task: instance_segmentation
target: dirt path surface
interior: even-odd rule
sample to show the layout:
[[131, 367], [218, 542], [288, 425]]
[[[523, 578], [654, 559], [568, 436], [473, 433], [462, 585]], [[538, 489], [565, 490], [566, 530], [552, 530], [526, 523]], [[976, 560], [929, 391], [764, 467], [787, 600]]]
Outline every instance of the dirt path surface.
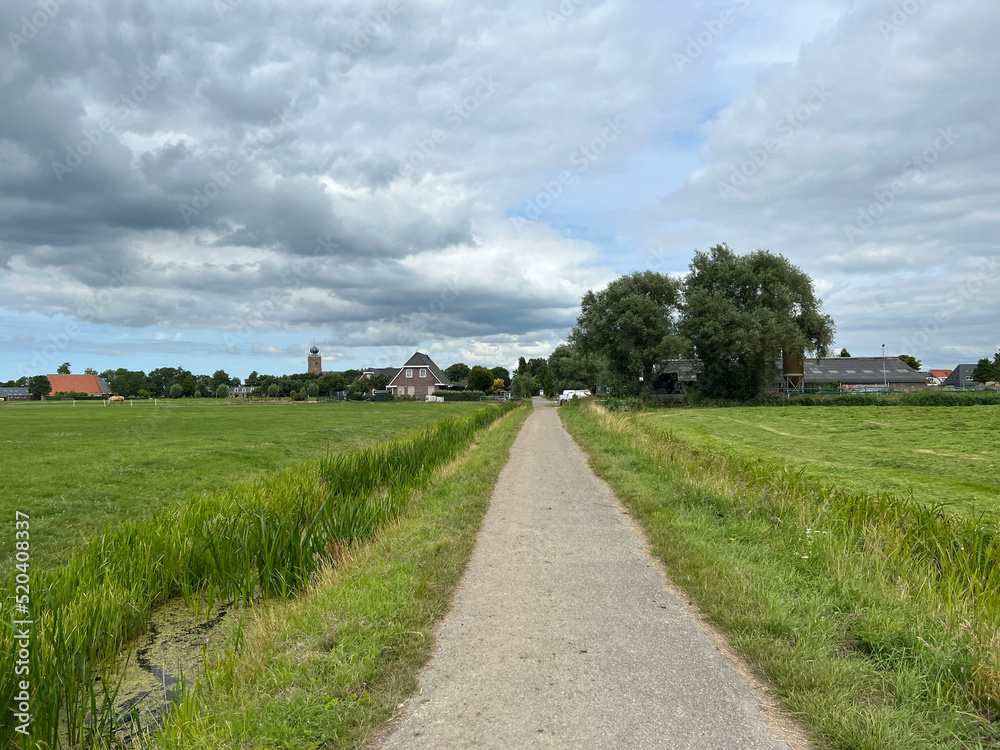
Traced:
[[538, 402], [513, 447], [510, 461], [501, 474], [474, 553], [451, 612], [440, 629], [438, 648], [421, 678], [422, 691], [411, 700], [382, 748], [710, 748], [714, 750], [790, 748], [765, 723], [753, 692], [668, 587], [619, 503], [589, 469], [585, 457], [561, 427], [556, 409]]

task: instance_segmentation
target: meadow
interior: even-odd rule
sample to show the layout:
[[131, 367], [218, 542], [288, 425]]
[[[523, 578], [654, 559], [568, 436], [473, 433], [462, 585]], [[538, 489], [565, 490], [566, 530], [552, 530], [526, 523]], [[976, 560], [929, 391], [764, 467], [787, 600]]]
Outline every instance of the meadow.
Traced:
[[[194, 492], [212, 491], [277, 471], [332, 451], [345, 451], [386, 439], [446, 418], [469, 413], [480, 408], [478, 404], [370, 403], [245, 403], [237, 401], [159, 400], [105, 408], [101, 402], [4, 403], [0, 407], [0, 516], [12, 520], [17, 509], [31, 516], [32, 566], [47, 567], [65, 560], [108, 526], [121, 520], [149, 518]], [[0, 577], [6, 578], [12, 570], [13, 534], [0, 536]]]
[[[29, 644], [17, 651], [13, 629], [0, 630], [0, 696], [9, 706], [18, 687], [13, 661], [22, 652], [30, 676], [32, 724], [14, 714], [0, 724], [0, 743], [8, 744], [22, 727], [31, 735], [25, 742], [43, 741], [49, 747], [88, 746], [125, 718], [116, 716], [113, 684], [107, 678], [122, 647], [145, 627], [150, 611], [178, 594], [191, 604], [205, 603], [207, 613], [220, 600], [239, 610], [274, 597], [292, 597], [309, 585], [319, 570], [349, 558], [405, 511], [412, 497], [430, 485], [434, 472], [460, 457], [492, 425], [518, 407], [509, 403], [462, 410], [462, 415], [448, 418], [433, 405], [412, 405], [433, 421], [417, 429], [400, 429], [399, 420], [382, 426], [389, 439], [296, 462], [286, 469], [187, 497], [184, 502], [168, 503], [155, 516], [122, 518], [62, 565], [39, 570], [32, 565], [29, 600], [22, 611], [31, 622]], [[238, 634], [226, 660], [236, 659], [242, 639]], [[11, 580], [6, 606], [13, 606], [14, 586]], [[386, 414], [392, 417], [399, 405], [385, 404]], [[21, 587], [28, 600], [29, 575]], [[100, 735], [91, 735], [94, 725], [101, 726]]]
[[886, 491], [907, 496], [929, 505], [939, 505], [951, 512], [1000, 518], [1000, 406], [938, 407], [808, 407], [781, 409], [744, 408], [671, 409], [645, 413], [642, 419], [655, 429], [670, 432], [688, 444], [741, 457], [758, 459], [800, 469], [809, 477], [857, 491]]

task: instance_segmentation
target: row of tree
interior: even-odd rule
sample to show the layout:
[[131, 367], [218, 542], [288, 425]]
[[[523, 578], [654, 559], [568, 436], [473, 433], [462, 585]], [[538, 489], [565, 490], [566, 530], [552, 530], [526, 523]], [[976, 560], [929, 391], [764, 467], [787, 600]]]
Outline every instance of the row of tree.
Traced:
[[489, 368], [479, 365], [471, 367], [460, 362], [451, 365], [444, 369], [444, 373], [454, 385], [458, 386], [464, 384], [467, 389], [487, 392], [503, 390], [510, 387], [512, 378], [509, 370], [500, 366]]
[[684, 280], [651, 271], [638, 272], [619, 278], [600, 292], [587, 291], [582, 300], [581, 313], [571, 335], [568, 350], [559, 354], [566, 364], [571, 364], [579, 382], [605, 385], [622, 394], [637, 393], [651, 386], [657, 367], [669, 360], [683, 358], [700, 359], [699, 388], [708, 398], [752, 399], [769, 392], [779, 375], [777, 364], [783, 350], [826, 356], [835, 334], [834, 321], [824, 312], [809, 276], [782, 256], [764, 250], [740, 256], [724, 244], [696, 253]]
[[[700, 361], [699, 388], [706, 397], [743, 400], [758, 398], [771, 391], [780, 374], [778, 364], [783, 350], [827, 357], [835, 332], [834, 320], [824, 312], [810, 276], [783, 257], [763, 250], [740, 256], [724, 244], [696, 253], [683, 280], [648, 270], [621, 277], [599, 292], [588, 291], [582, 299], [581, 312], [568, 344], [557, 349], [549, 359], [546, 384], [558, 389], [601, 385], [624, 394], [636, 393], [650, 386], [655, 369], [671, 359], [694, 358]], [[1000, 379], [1000, 353], [992, 363], [981, 359], [975, 380], [982, 383]], [[538, 386], [546, 368], [537, 360], [522, 362], [517, 372], [528, 372]], [[899, 358], [918, 372], [923, 363], [908, 354]], [[842, 357], [851, 356], [846, 349], [839, 350]]]
[[[337, 372], [272, 375], [251, 372], [244, 381], [220, 369], [211, 375], [196, 375], [184, 368], [162, 367], [148, 373], [121, 368], [100, 372], [88, 367], [86, 374], [99, 375], [107, 384], [112, 393], [126, 397], [149, 398], [227, 397], [231, 389], [242, 385], [252, 388], [249, 395], [256, 398], [301, 398], [345, 392], [353, 398], [386, 387], [388, 379], [379, 374], [363, 377], [361, 370], [353, 369]], [[470, 367], [457, 362], [445, 371], [454, 384], [465, 384], [470, 389], [497, 393], [511, 385], [511, 374], [503, 367], [486, 368], [481, 366]], [[19, 378], [0, 385], [14, 387], [28, 387], [30, 393], [37, 397], [53, 395], [51, 384], [47, 375]], [[58, 368], [58, 374], [70, 374], [70, 363], [65, 363]]]
[[[196, 375], [183, 368], [163, 367], [148, 373], [121, 368], [98, 373], [89, 369], [86, 374], [97, 374], [106, 381], [111, 392], [121, 396], [144, 398], [227, 397], [231, 388], [243, 385], [252, 387], [254, 395], [261, 397], [276, 397], [313, 396], [346, 390], [360, 380], [361, 370], [349, 370], [337, 373], [284, 375], [261, 375], [254, 370], [244, 381], [221, 370], [209, 375]], [[52, 395], [52, 385], [46, 375], [19, 378], [1, 385], [13, 387], [27, 387], [32, 395], [38, 397]], [[69, 369], [68, 363], [59, 369]]]

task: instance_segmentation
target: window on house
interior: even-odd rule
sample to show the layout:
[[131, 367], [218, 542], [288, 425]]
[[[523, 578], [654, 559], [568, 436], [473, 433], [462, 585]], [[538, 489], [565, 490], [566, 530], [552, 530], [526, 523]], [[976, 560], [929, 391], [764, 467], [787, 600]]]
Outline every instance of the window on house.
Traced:
[[426, 369], [422, 368], [419, 371], [419, 377], [422, 378], [426, 378], [427, 374], [427, 373]]
[[413, 376], [413, 370], [411, 369], [406, 369], [405, 373], [405, 377], [408, 378], [412, 378]]

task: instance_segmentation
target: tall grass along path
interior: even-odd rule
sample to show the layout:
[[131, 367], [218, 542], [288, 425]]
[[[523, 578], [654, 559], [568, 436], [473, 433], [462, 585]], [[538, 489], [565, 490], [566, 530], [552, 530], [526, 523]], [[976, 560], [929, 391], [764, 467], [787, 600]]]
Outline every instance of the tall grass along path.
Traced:
[[[337, 557], [341, 547], [364, 541], [398, 514], [411, 493], [425, 484], [435, 468], [453, 459], [471, 443], [477, 433], [517, 406], [508, 404], [487, 407], [468, 416], [444, 420], [399, 439], [341, 454], [335, 454], [257, 481], [196, 498], [168, 509], [155, 519], [124, 523], [99, 538], [61, 567], [32, 573], [30, 582], [33, 626], [29, 663], [30, 701], [33, 720], [26, 738], [16, 731], [12, 714], [6, 710], [0, 728], [0, 742], [5, 748], [19, 738], [27, 748], [42, 740], [51, 748], [88, 746], [112, 730], [115, 717], [107, 715], [112, 697], [103, 676], [124, 644], [144, 627], [151, 609], [178, 593], [189, 600], [222, 599], [238, 605], [273, 595], [287, 596], [299, 590], [320, 566]], [[15, 629], [6, 626], [0, 633], [0, 702], [11, 706], [21, 678], [15, 674]], [[9, 583], [4, 614], [14, 611], [14, 578]]]
[[1000, 746], [1000, 531], [993, 520], [958, 516], [911, 499], [876, 490], [865, 491], [824, 483], [801, 472], [741, 452], [723, 453], [714, 446], [693, 445], [666, 429], [670, 421], [605, 411], [593, 404], [563, 408], [565, 422], [590, 453], [595, 469], [615, 487], [649, 534], [655, 553], [667, 563], [673, 577], [729, 635], [731, 641], [776, 688], [785, 706], [809, 725], [822, 747], [868, 750], [910, 750], [914, 748], [994, 748]]
[[439, 632], [439, 647], [422, 679], [422, 690], [385, 748], [518, 748], [539, 747], [788, 748], [761, 717], [756, 696], [668, 588], [617, 501], [589, 469], [585, 459], [562, 428], [554, 408], [541, 407], [529, 415], [497, 484], [475, 551], [452, 611]]

